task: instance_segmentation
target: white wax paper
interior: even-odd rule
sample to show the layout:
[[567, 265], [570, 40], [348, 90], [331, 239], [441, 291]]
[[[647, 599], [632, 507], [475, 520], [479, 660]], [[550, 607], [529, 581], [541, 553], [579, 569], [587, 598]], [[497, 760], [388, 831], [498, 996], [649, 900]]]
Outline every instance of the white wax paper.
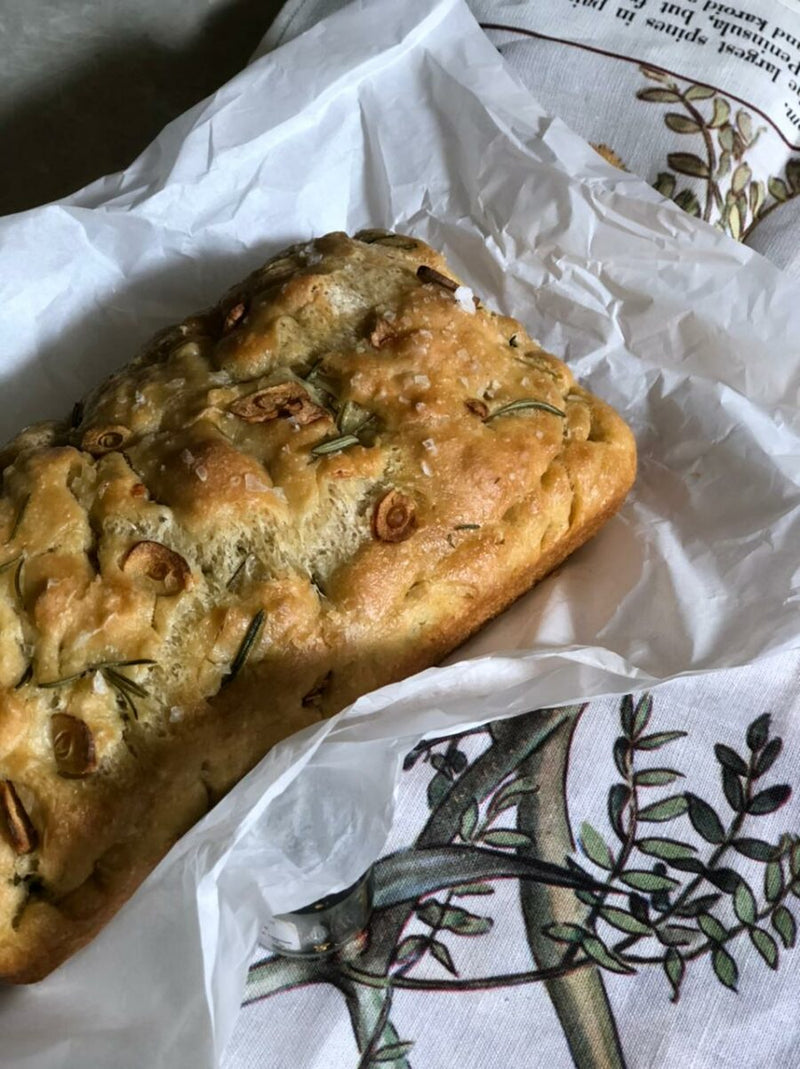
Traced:
[[798, 646], [796, 545], [800, 545], [798, 415], [800, 292], [766, 261], [681, 212], [633, 176], [614, 170], [557, 120], [547, 117], [507, 70], [460, 0], [375, 0], [354, 5], [253, 65], [168, 128], [129, 169], [56, 204], [0, 221], [1, 435], [30, 420], [63, 413], [75, 397], [125, 361], [154, 330], [202, 306], [282, 245], [337, 229], [383, 226], [409, 231], [436, 245], [487, 302], [520, 317], [545, 346], [569, 358], [578, 375], [630, 419], [640, 447], [640, 478], [622, 513], [560, 570], [458, 652], [452, 663], [367, 696], [339, 716], [280, 745], [176, 847], [94, 943], [36, 987], [0, 992], [0, 1066], [18, 1069], [171, 1069], [215, 1067], [237, 1012], [248, 960], [264, 910], [293, 908], [352, 882], [380, 852], [392, 816], [392, 789], [399, 759], [423, 733], [447, 733], [484, 720], [742, 663]]

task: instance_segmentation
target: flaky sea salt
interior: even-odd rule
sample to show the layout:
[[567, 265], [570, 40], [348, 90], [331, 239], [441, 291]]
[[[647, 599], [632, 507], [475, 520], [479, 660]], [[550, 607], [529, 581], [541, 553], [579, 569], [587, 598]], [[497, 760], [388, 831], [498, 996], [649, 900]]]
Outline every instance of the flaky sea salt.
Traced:
[[198, 479], [202, 482], [206, 481], [208, 477], [207, 469], [201, 465], [197, 465], [195, 469], [195, 474]]
[[193, 466], [195, 458], [191, 451], [185, 448], [182, 451], [180, 455], [182, 462], [189, 467]]
[[430, 388], [430, 380], [427, 375], [422, 374], [418, 374], [413, 376], [413, 380], [415, 384], [425, 389]]
[[184, 710], [181, 706], [175, 705], [170, 708], [169, 713], [169, 719], [170, 723], [175, 723], [181, 721], [184, 715]]
[[244, 483], [246, 491], [257, 492], [267, 492], [273, 488], [267, 484], [256, 475], [248, 472], [244, 477]]
[[456, 301], [465, 312], [474, 315], [476, 310], [474, 302], [474, 295], [472, 290], [466, 286], [459, 286], [454, 293], [454, 297]]
[[95, 694], [101, 695], [108, 694], [109, 688], [105, 678], [101, 672], [97, 671], [93, 674], [92, 681], [92, 689]]
[[422, 460], [420, 467], [424, 475], [428, 477], [432, 477], [433, 471], [431, 467], [426, 460]]
[[438, 451], [436, 445], [433, 439], [429, 438], [422, 441], [423, 447], [429, 452], [435, 456]]

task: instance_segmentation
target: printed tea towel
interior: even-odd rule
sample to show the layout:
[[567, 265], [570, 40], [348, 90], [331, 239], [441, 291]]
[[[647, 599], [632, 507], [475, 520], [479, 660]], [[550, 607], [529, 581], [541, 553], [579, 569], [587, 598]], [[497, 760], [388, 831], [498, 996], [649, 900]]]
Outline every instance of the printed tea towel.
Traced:
[[[227, 1069], [482, 1069], [493, 1066], [605, 1069], [800, 1068], [800, 957], [794, 949], [800, 905], [800, 661], [794, 654], [733, 672], [671, 682], [653, 692], [544, 711], [415, 748], [406, 759], [392, 838], [376, 867], [376, 909], [369, 932], [348, 954], [320, 963], [255, 955], [245, 1005], [223, 1063]], [[800, 267], [800, 7], [784, 2], [697, 0], [472, 0], [472, 9], [515, 72], [549, 113], [558, 116], [614, 163], [641, 175], [682, 208], [755, 248], [794, 275]], [[267, 36], [266, 47], [276, 47], [343, 5], [342, 0], [290, 0]], [[594, 889], [545, 886], [528, 878], [524, 864], [533, 857], [588, 876]]]
[[[764, 254], [793, 275], [800, 275], [800, 168], [800, 4], [795, 0], [602, 0], [469, 0], [471, 9], [509, 64], [548, 113], [559, 117], [613, 162], [644, 178], [687, 211], [706, 220]], [[346, 4], [344, 0], [288, 0], [265, 38], [265, 47], [276, 47]]]

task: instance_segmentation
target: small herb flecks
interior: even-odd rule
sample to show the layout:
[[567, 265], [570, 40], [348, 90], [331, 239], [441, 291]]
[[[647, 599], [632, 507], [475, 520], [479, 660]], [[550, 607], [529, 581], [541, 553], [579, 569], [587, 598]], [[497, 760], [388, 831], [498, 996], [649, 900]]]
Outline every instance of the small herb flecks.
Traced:
[[565, 419], [566, 413], [557, 407], [546, 402], [532, 399], [519, 399], [501, 406], [486, 417], [484, 422], [488, 422], [498, 417], [508, 415], [527, 410], [540, 410], [560, 417]]
[[518, 338], [517, 334], [513, 334], [509, 340], [509, 345], [514, 348], [517, 348], [519, 344], [518, 342]]
[[262, 608], [253, 617], [235, 656], [228, 674], [224, 679], [222, 685], [226, 685], [233, 681], [242, 669], [259, 634], [265, 618], [265, 612]]
[[467, 524], [460, 524], [455, 526], [454, 530], [458, 531], [471, 530], [476, 530], [480, 529], [480, 524], [465, 523]]
[[318, 457], [337, 453], [354, 445], [360, 444], [358, 437], [352, 434], [346, 434], [338, 437], [321, 442], [314, 446], [311, 450], [312, 457]]

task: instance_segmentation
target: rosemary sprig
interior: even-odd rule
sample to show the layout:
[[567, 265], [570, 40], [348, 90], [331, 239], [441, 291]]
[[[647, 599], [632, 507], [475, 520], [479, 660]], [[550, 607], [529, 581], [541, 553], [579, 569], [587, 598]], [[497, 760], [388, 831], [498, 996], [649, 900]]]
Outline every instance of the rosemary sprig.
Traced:
[[111, 667], [105, 667], [102, 671], [103, 677], [130, 710], [135, 720], [139, 720], [138, 711], [132, 696], [148, 698], [150, 694], [142, 686]]
[[[77, 681], [94, 672], [112, 670], [120, 668], [144, 665], [155, 665], [156, 661], [144, 658], [130, 660], [97, 662], [88, 666], [79, 672], [66, 677], [50, 681], [37, 682], [37, 686], [44, 689], [51, 689]], [[132, 683], [127, 677], [123, 677], [127, 682]]]
[[265, 618], [265, 612], [262, 608], [253, 617], [244, 636], [227, 675], [223, 680], [222, 685], [226, 685], [233, 681], [239, 673], [244, 665], [250, 652], [258, 637]]
[[359, 439], [353, 434], [345, 434], [319, 443], [310, 450], [312, 457], [318, 457], [337, 453], [354, 445], [360, 444]]
[[488, 415], [484, 420], [484, 424], [498, 417], [526, 410], [540, 410], [564, 418], [566, 417], [566, 413], [555, 406], [543, 401], [532, 399], [519, 399], [501, 406]]

